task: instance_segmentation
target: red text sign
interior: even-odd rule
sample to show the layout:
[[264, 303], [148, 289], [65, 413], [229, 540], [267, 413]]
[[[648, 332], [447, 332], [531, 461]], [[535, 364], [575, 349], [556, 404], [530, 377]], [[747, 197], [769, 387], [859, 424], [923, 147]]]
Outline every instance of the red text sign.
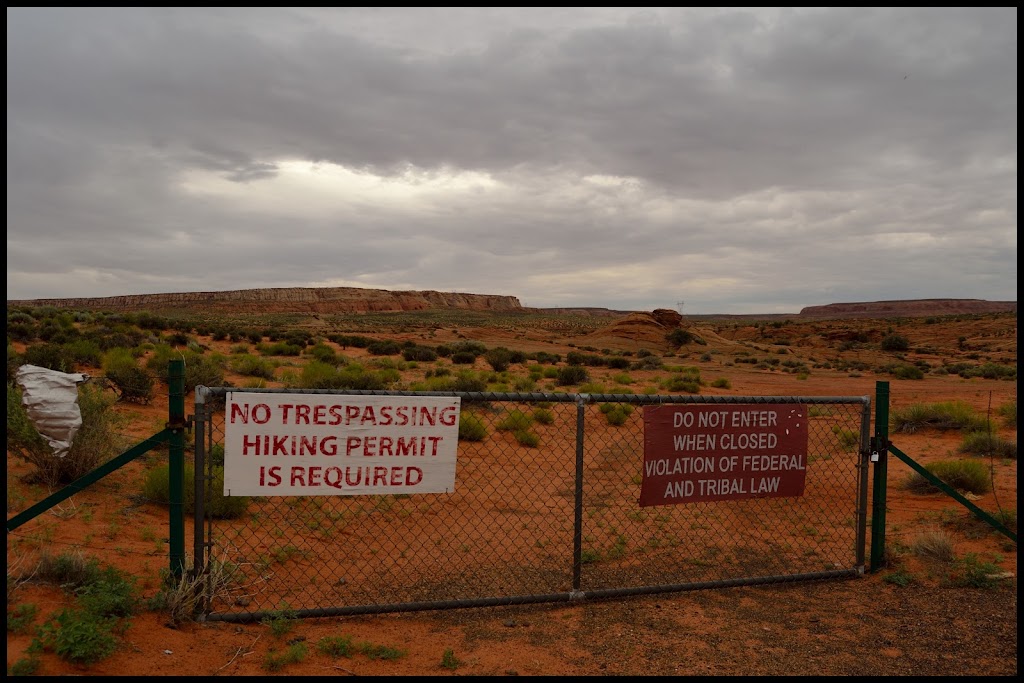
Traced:
[[652, 506], [704, 501], [767, 497], [801, 496], [804, 492], [808, 436], [806, 407], [797, 404], [694, 406], [684, 405], [644, 406], [645, 441], [640, 506]]
[[347, 396], [229, 392], [226, 399], [224, 495], [348, 495], [438, 493], [454, 491], [460, 409], [459, 397], [381, 396]]

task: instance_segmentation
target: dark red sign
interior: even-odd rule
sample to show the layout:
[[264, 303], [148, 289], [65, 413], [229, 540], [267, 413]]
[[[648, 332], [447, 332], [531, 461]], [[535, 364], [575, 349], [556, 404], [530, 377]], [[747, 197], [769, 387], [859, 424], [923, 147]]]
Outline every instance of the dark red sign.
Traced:
[[651, 506], [706, 501], [769, 497], [803, 496], [805, 483], [808, 435], [806, 406], [798, 404], [759, 404], [707, 406], [674, 405], [648, 406], [644, 408], [645, 444], [640, 506]]

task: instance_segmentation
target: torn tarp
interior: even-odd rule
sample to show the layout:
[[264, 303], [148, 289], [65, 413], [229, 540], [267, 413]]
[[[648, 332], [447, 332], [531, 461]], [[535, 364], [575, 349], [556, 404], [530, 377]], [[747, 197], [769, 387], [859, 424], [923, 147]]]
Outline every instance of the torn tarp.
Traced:
[[89, 376], [83, 373], [66, 373], [32, 365], [22, 365], [16, 372], [16, 381], [22, 391], [22, 403], [29, 418], [37, 430], [48, 442], [57, 457], [63, 457], [68, 453], [75, 436], [82, 424], [81, 414], [78, 402], [78, 385], [88, 380]]

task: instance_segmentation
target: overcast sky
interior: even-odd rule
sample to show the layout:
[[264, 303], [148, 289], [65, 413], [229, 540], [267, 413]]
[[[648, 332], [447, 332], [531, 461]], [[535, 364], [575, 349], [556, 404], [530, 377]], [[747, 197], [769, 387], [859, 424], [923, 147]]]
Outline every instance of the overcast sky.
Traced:
[[1017, 8], [744, 9], [740, 8], [125, 8], [7, 8], [7, 296], [9, 300], [259, 288], [341, 286], [395, 290], [432, 290], [516, 296], [525, 307], [594, 306], [626, 310], [680, 309], [685, 313], [788, 313], [827, 303], [932, 298], [1017, 299]]

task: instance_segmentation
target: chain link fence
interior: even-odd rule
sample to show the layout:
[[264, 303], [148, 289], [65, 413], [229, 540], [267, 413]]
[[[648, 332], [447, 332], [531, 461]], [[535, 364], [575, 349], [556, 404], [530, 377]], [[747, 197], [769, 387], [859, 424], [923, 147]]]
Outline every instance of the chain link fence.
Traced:
[[[550, 602], [761, 583], [856, 576], [864, 570], [868, 490], [870, 400], [866, 397], [756, 397], [661, 395], [278, 390], [258, 389], [246, 392], [395, 396], [456, 396], [461, 400], [461, 421], [477, 427], [460, 434], [454, 492], [408, 495], [262, 496], [248, 498], [243, 515], [230, 519], [216, 518], [200, 484], [196, 488], [195, 557], [208, 582], [207, 620], [252, 621], [272, 615], [321, 616]], [[639, 505], [645, 458], [645, 408], [662, 405], [758, 405], [799, 404], [807, 413], [807, 452], [802, 495], [703, 501], [672, 505]], [[195, 403], [196, 471], [206, 471], [208, 482], [224, 481], [215, 454], [224, 452], [226, 396], [235, 389], [199, 387]]]

